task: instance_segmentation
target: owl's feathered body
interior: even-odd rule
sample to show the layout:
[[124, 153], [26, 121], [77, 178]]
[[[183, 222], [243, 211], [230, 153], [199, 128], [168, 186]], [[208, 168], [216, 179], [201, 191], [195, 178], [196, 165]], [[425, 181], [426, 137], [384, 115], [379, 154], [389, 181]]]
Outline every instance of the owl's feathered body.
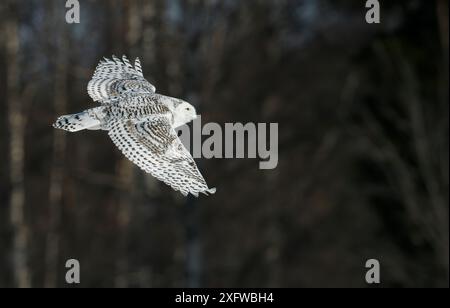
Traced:
[[61, 116], [54, 122], [54, 127], [73, 132], [85, 129], [94, 130], [100, 129], [108, 131], [108, 135], [125, 156], [142, 169], [179, 191], [184, 195], [190, 193], [196, 196], [200, 193], [215, 193], [215, 188], [209, 189], [190, 154], [181, 143], [174, 129], [196, 118], [196, 112], [194, 107], [185, 101], [155, 93], [156, 88], [143, 77], [140, 61], [137, 58], [133, 67], [125, 56], [121, 60], [115, 57], [100, 62], [88, 87], [88, 93], [93, 100], [98, 102], [102, 105], [76, 114]]

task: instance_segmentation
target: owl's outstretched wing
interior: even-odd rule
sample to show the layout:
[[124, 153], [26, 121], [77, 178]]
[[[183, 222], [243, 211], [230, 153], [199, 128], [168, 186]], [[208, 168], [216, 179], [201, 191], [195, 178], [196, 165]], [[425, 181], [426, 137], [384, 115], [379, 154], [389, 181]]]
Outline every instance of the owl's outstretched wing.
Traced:
[[135, 59], [134, 67], [124, 55], [121, 60], [113, 55], [112, 60], [106, 58], [100, 61], [91, 80], [90, 81], [87, 88], [89, 96], [95, 101], [106, 103], [122, 98], [126, 98], [139, 95], [153, 94], [157, 89], [143, 77], [142, 69], [139, 58]]
[[192, 157], [180, 141], [175, 131], [165, 116], [154, 116], [143, 122], [134, 122], [130, 120], [124, 121], [115, 121], [111, 123], [109, 135], [113, 142], [122, 152], [126, 157], [142, 169], [173, 188], [179, 191], [185, 196], [190, 193], [197, 197], [200, 192], [206, 194], [215, 192], [215, 188], [208, 188], [207, 184], [198, 169]]

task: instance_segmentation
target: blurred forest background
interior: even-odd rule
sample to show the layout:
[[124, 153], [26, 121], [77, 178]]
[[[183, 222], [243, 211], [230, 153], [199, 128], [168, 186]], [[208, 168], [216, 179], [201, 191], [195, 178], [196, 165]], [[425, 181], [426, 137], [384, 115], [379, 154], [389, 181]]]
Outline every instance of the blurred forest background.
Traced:
[[[73, 257], [81, 262], [81, 287], [365, 287], [365, 260], [376, 257], [381, 263], [381, 287], [447, 287], [449, 279], [449, 242], [448, 189], [449, 182], [448, 1], [442, 0], [381, 1], [381, 24], [365, 23], [365, 1], [285, 0], [250, 1], [160, 0], [111, 1], [81, 0], [81, 24], [66, 24], [65, 1], [9, 0], [0, 2], [0, 186], [0, 287], [65, 287], [65, 261]], [[136, 168], [116, 149], [104, 131], [88, 131], [71, 134], [51, 128], [56, 116], [94, 107], [85, 88], [100, 58], [114, 54], [141, 58], [145, 76], [163, 94], [183, 98], [194, 104], [205, 122], [279, 122], [279, 164], [275, 170], [258, 170], [258, 159], [199, 159], [198, 164], [209, 185], [219, 188], [213, 197], [185, 198]]]

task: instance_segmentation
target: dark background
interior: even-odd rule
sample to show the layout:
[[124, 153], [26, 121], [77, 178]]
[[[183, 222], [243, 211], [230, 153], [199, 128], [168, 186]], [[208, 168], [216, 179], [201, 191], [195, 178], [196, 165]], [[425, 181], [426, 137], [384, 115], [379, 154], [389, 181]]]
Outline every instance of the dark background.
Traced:
[[[381, 287], [448, 287], [448, 190], [449, 150], [448, 91], [448, 2], [444, 0], [381, 1], [381, 24], [365, 23], [365, 1], [202, 1], [198, 0], [138, 1], [81, 1], [81, 24], [65, 23], [65, 1], [0, 1], [0, 232], [0, 287], [65, 287], [65, 260], [75, 258], [81, 262], [81, 287], [365, 287], [365, 260], [376, 257], [381, 263]], [[218, 188], [216, 195], [188, 200], [127, 162], [103, 131], [87, 131], [71, 134], [50, 127], [58, 115], [77, 112], [94, 106], [85, 89], [99, 59], [114, 54], [141, 58], [145, 75], [160, 93], [189, 100], [202, 115], [203, 122], [279, 122], [279, 164], [275, 170], [259, 170], [257, 159], [202, 159], [196, 160], [209, 185]]]

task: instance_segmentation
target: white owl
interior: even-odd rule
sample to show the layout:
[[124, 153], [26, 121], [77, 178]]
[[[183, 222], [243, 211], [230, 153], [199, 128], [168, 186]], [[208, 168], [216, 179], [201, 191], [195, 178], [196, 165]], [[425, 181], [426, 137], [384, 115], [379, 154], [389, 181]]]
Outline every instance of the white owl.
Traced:
[[121, 60], [114, 56], [111, 60], [106, 58], [99, 63], [93, 77], [87, 86], [88, 93], [93, 100], [98, 102], [102, 105], [79, 113], [60, 116], [52, 126], [72, 132], [85, 129], [92, 130], [106, 130], [114, 143], [127, 158], [142, 169], [186, 196], [190, 193], [197, 197], [199, 193], [210, 194], [215, 193], [215, 188], [208, 188], [192, 157], [178, 138], [175, 128], [189, 122], [197, 117], [195, 108], [185, 101], [155, 93], [156, 88], [144, 78], [139, 59], [135, 59], [134, 67], [124, 55]]

